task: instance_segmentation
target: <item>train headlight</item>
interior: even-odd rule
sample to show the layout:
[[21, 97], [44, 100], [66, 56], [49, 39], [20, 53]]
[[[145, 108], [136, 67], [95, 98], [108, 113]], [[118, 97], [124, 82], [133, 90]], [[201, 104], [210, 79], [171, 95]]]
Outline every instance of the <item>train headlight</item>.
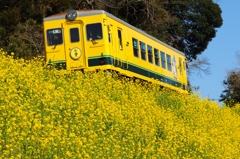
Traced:
[[66, 16], [67, 19], [71, 21], [75, 20], [77, 16], [77, 11], [75, 10], [72, 10], [68, 11], [68, 12]]

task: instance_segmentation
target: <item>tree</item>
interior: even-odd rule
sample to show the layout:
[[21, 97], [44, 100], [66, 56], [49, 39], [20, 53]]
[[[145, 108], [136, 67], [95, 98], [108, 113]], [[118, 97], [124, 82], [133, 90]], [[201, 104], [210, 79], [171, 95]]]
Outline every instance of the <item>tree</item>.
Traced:
[[102, 9], [107, 11], [129, 23], [143, 30], [159, 39], [180, 50], [185, 53], [188, 60], [190, 61], [197, 58], [197, 55], [201, 54], [206, 48], [208, 44], [216, 35], [216, 29], [222, 25], [221, 10], [218, 5], [211, 0], [184, 1], [174, 0], [64, 0], [60, 1], [56, 0], [31, 0], [33, 1], [25, 0], [8, 0], [10, 1], [0, 0], [0, 34], [4, 36], [0, 36], [0, 44], [8, 48], [8, 52], [15, 51], [13, 47], [9, 48], [9, 44], [11, 41], [10, 37], [19, 23], [24, 24], [29, 19], [33, 19], [36, 21], [36, 25], [41, 25], [43, 17], [72, 9]]
[[201, 73], [207, 74], [207, 75], [211, 74], [210, 67], [209, 69], [210, 64], [209, 59], [208, 59], [205, 57], [200, 57], [188, 63], [188, 74], [192, 74], [193, 72], [197, 72], [198, 75], [201, 76]]
[[38, 55], [43, 55], [44, 50], [43, 45], [42, 21], [44, 17], [56, 13], [65, 11], [72, 7], [76, 2], [73, 0], [63, 0], [60, 2], [56, 0], [47, 0], [49, 1], [41, 0], [31, 0], [33, 1], [25, 0], [11, 0], [7, 1], [3, 0], [0, 0], [0, 10], [1, 8], [0, 17], [0, 46], [4, 48], [6, 51], [15, 53], [15, 57], [19, 57], [28, 59]]
[[173, 46], [184, 52], [189, 61], [197, 58], [197, 55], [201, 54], [207, 47], [209, 42], [216, 36], [216, 28], [220, 27], [222, 24], [221, 10], [218, 4], [215, 3], [210, 0], [187, 1], [180, 2], [177, 0], [171, 0], [170, 6], [168, 7], [179, 20], [179, 24], [176, 29], [171, 27], [169, 29], [169, 36], [168, 41], [173, 43]]
[[[110, 12], [131, 24], [145, 31], [161, 40], [178, 49], [185, 53], [186, 56], [189, 61], [196, 59], [198, 55], [202, 53], [207, 47], [209, 42], [216, 36], [216, 28], [221, 27], [222, 23], [221, 10], [218, 4], [215, 3], [211, 0], [186, 1], [172, 0], [139, 0], [141, 1], [133, 0], [112, 0], [115, 6], [109, 6], [105, 9]], [[108, 2], [103, 0], [101, 1], [105, 4]]]
[[225, 89], [220, 96], [220, 102], [224, 102], [227, 106], [232, 107], [237, 103], [240, 103], [240, 71], [232, 71], [230, 72], [229, 73], [227, 79], [223, 81], [223, 83], [225, 87]]
[[7, 46], [9, 42], [8, 36], [14, 31], [15, 27], [20, 21], [20, 16], [19, 18], [20, 13], [20, 9], [14, 6], [13, 3], [15, 2], [11, 1], [8, 1], [0, 0], [0, 11], [1, 9], [0, 16], [0, 41], [1, 47]]
[[[201, 77], [202, 72], [203, 73], [208, 75], [211, 74], [210, 67], [210, 63], [208, 58], [202, 56], [200, 57], [199, 57], [195, 60], [193, 60], [189, 62], [188, 61], [187, 68], [188, 68], [187, 71], [189, 76], [190, 76], [194, 73], [198, 73], [196, 74]], [[198, 91], [200, 87], [199, 86], [195, 86], [191, 85], [190, 81], [189, 84], [189, 88], [191, 89], [191, 93], [192, 92]]]
[[37, 23], [36, 21], [32, 19], [28, 19], [25, 23], [19, 23], [16, 27], [16, 28], [14, 32], [9, 38], [10, 43], [8, 45], [9, 49], [15, 50], [14, 55], [16, 57], [20, 57], [26, 59], [31, 59], [37, 56], [39, 56], [43, 55], [43, 52], [44, 48], [43, 43], [42, 26], [38, 24]]
[[[211, 0], [186, 1], [172, 0], [128, 0], [111, 0], [114, 5], [105, 5], [105, 9], [110, 12], [131, 24], [145, 31], [161, 40], [178, 49], [185, 53], [186, 56], [189, 61], [196, 59], [198, 55], [202, 53], [207, 47], [209, 42], [216, 36], [216, 28], [221, 27], [223, 21], [221, 15], [221, 10], [218, 4], [215, 3]], [[107, 0], [101, 0], [101, 3], [105, 4], [109, 4]], [[97, 4], [97, 1], [91, 0], [92, 4]]]
[[[240, 103], [240, 71], [239, 67], [228, 72], [227, 79], [223, 81], [223, 85], [225, 86], [225, 89], [220, 96], [220, 102], [224, 102], [227, 106], [232, 107], [237, 103]], [[236, 55], [238, 64], [240, 64], [240, 52], [237, 52]]]

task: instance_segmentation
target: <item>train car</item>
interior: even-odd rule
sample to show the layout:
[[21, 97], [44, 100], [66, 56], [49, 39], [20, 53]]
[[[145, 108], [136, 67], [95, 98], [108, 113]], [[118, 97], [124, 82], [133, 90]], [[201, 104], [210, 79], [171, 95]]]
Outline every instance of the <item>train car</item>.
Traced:
[[125, 76], [136, 78], [151, 82], [155, 82], [163, 86], [183, 92], [187, 92], [187, 82], [186, 59], [183, 53], [139, 29], [103, 10], [70, 10], [70, 11], [49, 16], [43, 19], [44, 37], [44, 41], [46, 57], [46, 61], [48, 64], [68, 70], [82, 70], [86, 71], [103, 70], [113, 70]]

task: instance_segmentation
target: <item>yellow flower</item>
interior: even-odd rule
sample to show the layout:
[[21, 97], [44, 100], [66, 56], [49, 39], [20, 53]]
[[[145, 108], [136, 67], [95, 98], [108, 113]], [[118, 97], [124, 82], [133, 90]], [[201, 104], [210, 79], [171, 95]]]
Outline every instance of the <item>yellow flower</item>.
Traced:
[[57, 70], [47, 70], [37, 61], [33, 61], [15, 60], [0, 49], [0, 137], [0, 158], [103, 158], [238, 158], [240, 155], [239, 148], [240, 138], [239, 107], [237, 104], [235, 109], [225, 108], [219, 108], [218, 104], [207, 99], [202, 99], [198, 94], [184, 95], [164, 89], [160, 91], [158, 86], [151, 85], [145, 86], [143, 84], [123, 79], [123, 80], [106, 77], [103, 71], [96, 73], [83, 73], [77, 72], [60, 74]]

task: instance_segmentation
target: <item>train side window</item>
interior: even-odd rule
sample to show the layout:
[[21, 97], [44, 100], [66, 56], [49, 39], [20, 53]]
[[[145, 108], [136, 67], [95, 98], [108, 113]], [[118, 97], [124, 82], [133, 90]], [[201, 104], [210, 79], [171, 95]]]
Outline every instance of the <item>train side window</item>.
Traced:
[[181, 76], [182, 74], [182, 59], [179, 58], [179, 70]]
[[166, 69], [165, 55], [165, 53], [163, 52], [161, 52], [161, 58], [162, 68]]
[[110, 44], [111, 42], [111, 34], [108, 33], [108, 40]]
[[134, 55], [135, 57], [139, 57], [138, 52], [138, 40], [137, 40], [133, 38], [132, 39], [133, 45], [133, 49]]
[[95, 24], [90, 24], [86, 25], [87, 36], [87, 40], [91, 41], [94, 40], [99, 40], [103, 39], [102, 26], [102, 24], [100, 23], [93, 23]]
[[154, 52], [155, 60], [155, 65], [159, 66], [160, 65], [159, 58], [159, 50], [154, 48]]
[[123, 49], [122, 40], [122, 35], [121, 30], [118, 29], [118, 33], [119, 45], [121, 51]]
[[146, 60], [146, 50], [145, 43], [141, 42], [140, 41], [141, 53], [141, 58], [144, 60]]
[[149, 63], [153, 63], [153, 57], [152, 50], [152, 46], [148, 46], [150, 45], [146, 46], [148, 47], [148, 59]]
[[171, 64], [171, 56], [167, 54], [166, 53], [167, 59], [167, 66], [169, 71], [173, 70], [172, 69]]
[[63, 43], [62, 33], [62, 29], [58, 28], [54, 29], [51, 29], [47, 30], [47, 41], [49, 46], [54, 45], [58, 45]]
[[79, 32], [78, 28], [71, 28], [70, 31], [70, 41], [73, 42], [79, 42], [80, 41], [79, 37], [80, 39]]

